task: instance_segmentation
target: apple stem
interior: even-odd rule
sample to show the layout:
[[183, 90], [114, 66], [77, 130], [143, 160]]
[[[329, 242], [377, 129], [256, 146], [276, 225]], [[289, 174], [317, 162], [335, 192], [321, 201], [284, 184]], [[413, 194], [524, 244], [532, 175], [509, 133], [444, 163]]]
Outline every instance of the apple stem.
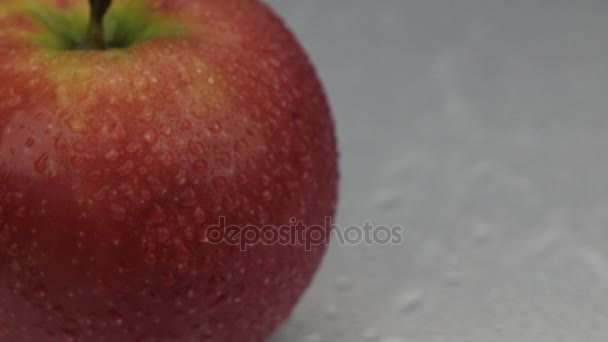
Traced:
[[104, 30], [103, 25], [104, 17], [112, 2], [112, 0], [89, 0], [90, 6], [90, 18], [88, 36], [88, 42], [91, 48], [95, 49], [102, 50], [106, 48], [105, 43]]

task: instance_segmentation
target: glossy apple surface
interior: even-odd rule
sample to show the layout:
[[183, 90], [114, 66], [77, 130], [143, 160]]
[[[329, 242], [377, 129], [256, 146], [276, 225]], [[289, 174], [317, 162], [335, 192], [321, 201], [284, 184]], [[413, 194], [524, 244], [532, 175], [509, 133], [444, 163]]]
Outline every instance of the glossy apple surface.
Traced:
[[305, 226], [321, 225], [325, 236], [330, 233], [326, 218], [334, 216], [338, 176], [334, 128], [327, 101], [312, 65], [294, 37], [267, 7], [255, 0], [198, 0], [115, 1], [106, 18], [107, 50], [89, 50], [84, 39], [88, 15], [87, 1], [0, 1], [0, 341], [263, 341], [289, 313], [311, 280], [327, 245], [317, 243], [307, 252], [304, 243], [252, 244], [243, 252], [236, 244], [209, 242], [208, 229], [222, 220], [238, 226], [288, 225], [301, 220]]

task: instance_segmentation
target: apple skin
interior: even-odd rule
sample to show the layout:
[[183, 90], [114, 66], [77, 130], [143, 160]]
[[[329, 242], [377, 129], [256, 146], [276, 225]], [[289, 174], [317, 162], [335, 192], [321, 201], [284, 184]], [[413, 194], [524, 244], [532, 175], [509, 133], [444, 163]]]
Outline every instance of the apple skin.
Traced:
[[[314, 70], [298, 42], [269, 8], [255, 0], [150, 0], [152, 11], [179, 21], [186, 28], [182, 35], [148, 40], [123, 49], [96, 51], [61, 51], [39, 46], [22, 33], [35, 33], [45, 29], [19, 10], [3, 14], [0, 0], [0, 342], [43, 341], [262, 341], [289, 315], [300, 296], [309, 285], [326, 249], [326, 243], [315, 245], [308, 252], [303, 243], [250, 245], [245, 252], [228, 243], [210, 243], [207, 231], [223, 217], [228, 225], [290, 225], [293, 217], [307, 226], [320, 225], [326, 238], [330, 231], [326, 218], [335, 215], [338, 175], [334, 126], [324, 92]], [[63, 0], [49, 3], [61, 10], [84, 2]]]

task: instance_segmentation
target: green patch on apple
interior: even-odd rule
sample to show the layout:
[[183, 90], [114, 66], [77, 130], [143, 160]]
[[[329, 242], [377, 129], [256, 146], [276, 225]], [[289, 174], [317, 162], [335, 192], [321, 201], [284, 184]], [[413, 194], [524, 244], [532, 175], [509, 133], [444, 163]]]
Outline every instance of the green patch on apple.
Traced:
[[[175, 20], [152, 10], [147, 2], [139, 1], [132, 1], [125, 3], [117, 3], [110, 9], [104, 19], [103, 32], [105, 48], [124, 48], [154, 39], [182, 36], [186, 30], [182, 24]], [[47, 3], [27, 2], [22, 8], [38, 23], [44, 28], [41, 32], [36, 32], [31, 35], [32, 41], [42, 47], [59, 50], [78, 50], [95, 48], [89, 40], [89, 15], [87, 6], [74, 5], [66, 9], [60, 9]]]

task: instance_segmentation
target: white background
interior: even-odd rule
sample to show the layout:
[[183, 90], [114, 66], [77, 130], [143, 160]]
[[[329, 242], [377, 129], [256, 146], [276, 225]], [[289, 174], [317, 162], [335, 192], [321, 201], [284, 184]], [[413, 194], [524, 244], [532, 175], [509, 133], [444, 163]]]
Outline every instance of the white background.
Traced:
[[338, 224], [400, 224], [408, 229], [403, 246], [332, 246], [311, 290], [271, 342], [346, 342], [369, 341], [396, 342], [511, 342], [608, 341], [608, 2], [602, 0], [274, 0], [269, 2], [297, 34], [317, 66], [331, 99], [340, 140], [342, 181]]

